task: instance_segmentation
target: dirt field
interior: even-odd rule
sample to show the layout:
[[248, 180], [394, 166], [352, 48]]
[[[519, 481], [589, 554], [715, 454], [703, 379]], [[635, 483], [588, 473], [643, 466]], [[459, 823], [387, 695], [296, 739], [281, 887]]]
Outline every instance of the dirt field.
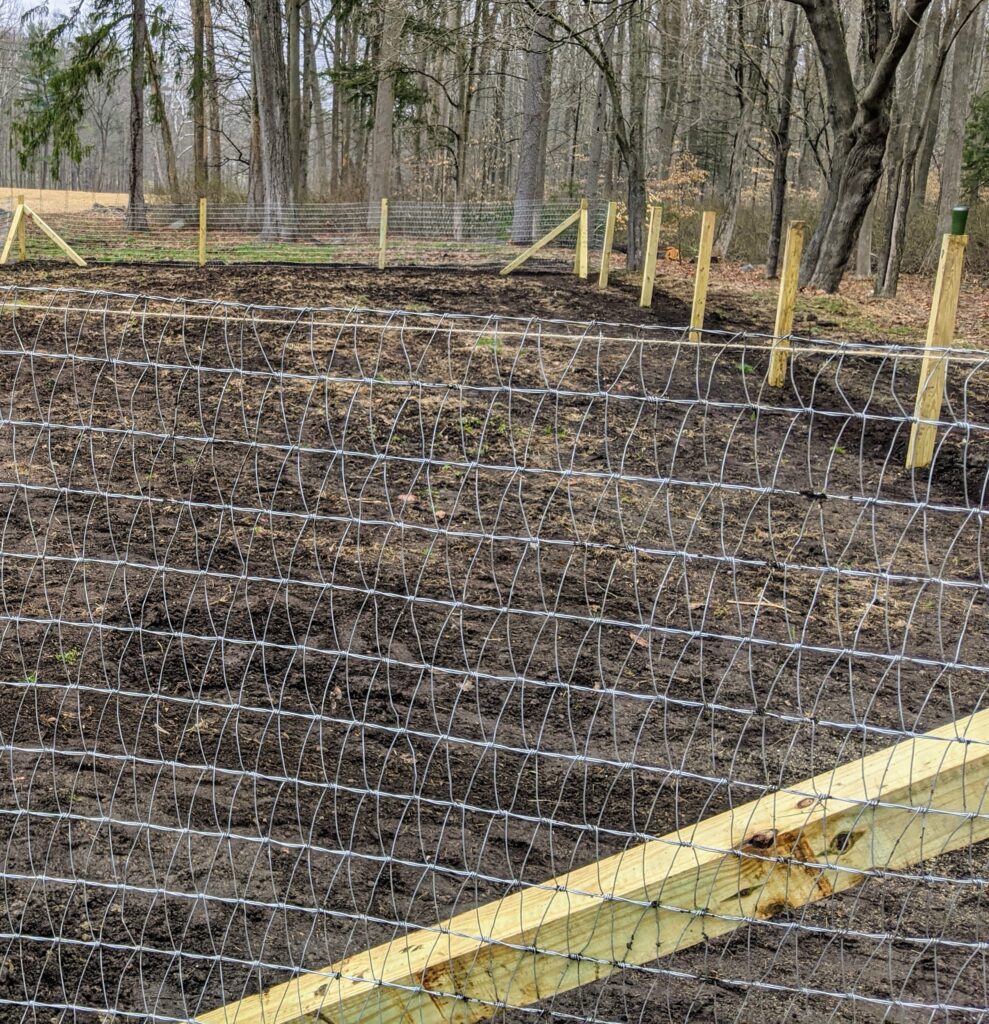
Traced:
[[[4, 852], [0, 999], [36, 1002], [18, 1021], [178, 1020], [286, 978], [286, 966], [317, 967], [422, 925], [728, 808], [979, 708], [984, 699], [989, 638], [981, 543], [989, 444], [983, 429], [952, 431], [929, 473], [901, 470], [917, 363], [870, 356], [803, 355], [779, 397], [761, 391], [768, 355], [760, 345], [680, 347], [671, 333], [602, 342], [572, 325], [503, 334], [494, 324], [372, 318], [364, 326], [272, 323], [270, 318], [152, 316], [38, 312], [23, 295], [4, 314], [6, 342], [71, 359], [3, 355], [2, 534], [1, 836]], [[853, 892], [549, 1001], [551, 1018], [590, 1013], [616, 1021], [975, 1021], [986, 1004], [986, 850], [932, 860], [911, 877], [875, 877]], [[44, 282], [194, 297], [682, 324], [684, 305], [665, 298], [642, 314], [625, 286], [602, 296], [570, 277], [258, 269], [14, 271], [2, 283]], [[980, 367], [951, 376], [948, 395], [970, 424], [989, 424], [989, 375]]]
[[16, 188], [14, 187], [0, 187], [0, 205], [12, 210], [19, 196], [23, 195], [27, 205], [40, 214], [53, 213], [72, 213], [88, 211], [95, 205], [114, 207], [126, 207], [128, 198], [126, 193], [80, 191], [76, 190]]

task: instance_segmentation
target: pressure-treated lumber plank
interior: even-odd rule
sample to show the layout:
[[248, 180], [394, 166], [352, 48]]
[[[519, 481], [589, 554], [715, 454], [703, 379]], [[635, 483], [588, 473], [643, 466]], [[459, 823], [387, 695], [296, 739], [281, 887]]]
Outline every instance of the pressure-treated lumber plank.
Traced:
[[388, 218], [388, 199], [383, 197], [380, 201], [379, 226], [379, 246], [378, 269], [381, 270], [385, 269], [386, 261], [387, 236]]
[[658, 205], [651, 205], [649, 209], [648, 231], [639, 306], [649, 308], [652, 304], [658, 252], [659, 237], [662, 220], [662, 207]]
[[617, 203], [613, 201], [608, 201], [604, 230], [604, 235], [602, 245], [601, 261], [598, 280], [598, 288], [602, 290], [607, 289], [610, 272], [610, 265], [617, 215]]
[[200, 267], [205, 266], [206, 262], [207, 218], [207, 201], [205, 197], [200, 197], [199, 202], [198, 254], [198, 263]]
[[574, 272], [580, 279], [586, 279], [588, 275], [589, 259], [589, 229], [588, 200], [584, 198], [580, 200], [577, 237], [575, 251]]
[[524, 1006], [598, 979], [629, 964], [642, 964], [741, 927], [739, 918], [763, 919], [855, 886], [877, 868], [900, 869], [989, 837], [989, 713], [988, 709], [707, 820], [457, 916], [430, 929], [424, 929], [196, 1018], [202, 1024], [434, 1024], [475, 1021], [494, 1015], [501, 1005]]
[[23, 208], [24, 216], [29, 216], [38, 228], [54, 243], [78, 266], [87, 267], [85, 260], [76, 253], [74, 249], [57, 234], [52, 228], [26, 204]]
[[534, 243], [501, 269], [500, 275], [506, 276], [517, 269], [533, 255], [579, 220], [581, 211], [577, 209], [554, 228]]
[[696, 269], [690, 327], [689, 340], [694, 343], [699, 343], [703, 327], [715, 225], [715, 212], [706, 210], [702, 215], [702, 220]]
[[945, 234], [943, 239], [926, 340], [926, 349], [922, 364], [906, 459], [906, 468], [921, 468], [928, 465], [933, 457], [937, 429], [935, 423], [940, 417], [946, 378], [947, 355], [943, 350], [952, 344], [963, 269], [964, 254], [968, 236], [964, 234]]
[[[19, 260], [23, 262], [27, 259], [26, 244], [26, 226], [24, 217], [22, 216], [18, 225], [17, 235]], [[23, 207], [26, 198], [22, 194], [18, 196], [18, 205]]]
[[9, 258], [10, 253], [15, 237], [18, 237], [19, 228], [23, 222], [25, 207], [22, 202], [18, 202], [8, 230], [3, 249], [0, 255], [0, 265], [5, 265]]
[[790, 342], [798, 283], [800, 262], [804, 238], [805, 223], [794, 221], [789, 225], [786, 238], [778, 298], [773, 345], [770, 357], [768, 380], [769, 386], [780, 387], [785, 383], [789, 358]]

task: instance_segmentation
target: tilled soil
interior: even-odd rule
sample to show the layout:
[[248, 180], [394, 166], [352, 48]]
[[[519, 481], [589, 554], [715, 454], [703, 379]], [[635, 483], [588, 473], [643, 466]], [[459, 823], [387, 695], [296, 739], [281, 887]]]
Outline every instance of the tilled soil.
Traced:
[[[989, 412], [981, 364], [951, 370], [948, 397], [962, 425], [944, 431], [931, 470], [902, 470], [918, 368], [916, 359], [819, 347], [798, 355], [786, 389], [766, 390], [767, 350], [756, 340], [683, 344], [678, 333], [408, 316], [293, 313], [5, 292], [2, 332], [2, 580], [0, 996], [16, 1021], [180, 1020], [310, 969], [758, 797], [981, 708], [989, 656], [982, 546]], [[985, 1006], [985, 850], [976, 846], [895, 875], [880, 872], [852, 893], [745, 925], [733, 934], [539, 1004], [559, 1020], [977, 1020]], [[622, 321], [683, 323], [687, 311], [664, 299], [640, 314], [629, 286], [603, 296], [570, 278], [260, 268], [24, 270], [8, 280], [179, 296]]]

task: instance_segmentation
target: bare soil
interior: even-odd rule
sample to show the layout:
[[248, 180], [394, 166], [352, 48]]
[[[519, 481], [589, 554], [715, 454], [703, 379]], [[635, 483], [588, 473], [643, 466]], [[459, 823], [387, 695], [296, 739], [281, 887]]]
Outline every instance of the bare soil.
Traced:
[[[254, 317], [112, 316], [32, 310], [23, 293], [3, 314], [2, 530], [0, 995], [15, 1021], [179, 1020], [402, 933], [744, 802], [978, 709], [984, 701], [989, 639], [982, 547], [989, 441], [971, 426], [946, 433], [931, 471], [902, 470], [916, 363], [819, 351], [800, 356], [783, 393], [763, 389], [768, 353], [759, 345], [678, 346], [678, 332], [605, 341], [579, 327], [541, 325], [520, 335], [491, 324], [409, 318], [400, 335], [384, 316], [346, 327]], [[851, 894], [744, 926], [731, 936], [545, 1002], [549, 1015], [618, 1021], [976, 1021], [986, 1013], [986, 852], [982, 847], [928, 861], [912, 876], [874, 877]], [[3, 281], [248, 301], [683, 324], [685, 306], [663, 296], [640, 312], [630, 285], [601, 294], [571, 277], [282, 268], [21, 269]], [[970, 424], [989, 424], [986, 372], [972, 367], [949, 377], [949, 398]], [[61, 361], [13, 353], [71, 352]]]

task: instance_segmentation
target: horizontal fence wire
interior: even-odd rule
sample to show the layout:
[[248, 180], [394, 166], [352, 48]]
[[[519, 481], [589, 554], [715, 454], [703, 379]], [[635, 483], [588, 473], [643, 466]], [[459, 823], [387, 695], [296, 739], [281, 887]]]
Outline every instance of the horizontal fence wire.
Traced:
[[[364, 202], [296, 205], [280, 208], [209, 202], [206, 217], [206, 260], [223, 263], [268, 262], [377, 265], [379, 254], [380, 204]], [[577, 198], [526, 203], [498, 202], [449, 203], [391, 200], [388, 207], [386, 253], [390, 265], [502, 265], [578, 209]], [[197, 262], [199, 255], [199, 203], [150, 202], [147, 208], [147, 231], [127, 230], [125, 202], [115, 206], [94, 203], [89, 207], [36, 212], [88, 262]], [[562, 269], [572, 260], [577, 230], [573, 225], [533, 257], [532, 267]], [[28, 259], [65, 259], [51, 240], [29, 226], [26, 235]], [[589, 204], [589, 244], [601, 246], [607, 202], [595, 201]], [[14, 207], [0, 211], [0, 230], [6, 233]], [[616, 250], [613, 265], [620, 266], [623, 254]]]
[[[706, 331], [694, 345], [682, 329], [356, 309], [295, 309], [11, 286], [0, 291], [0, 839], [0, 1002], [9, 1021], [184, 1021], [395, 938], [513, 893], [541, 892], [550, 878], [772, 793], [819, 799], [802, 781], [983, 708], [989, 670], [984, 536], [989, 432], [989, 356], [969, 350], [950, 351], [947, 393], [931, 468], [903, 470], [922, 349], [793, 340], [786, 387], [765, 386], [771, 338]], [[782, 913], [721, 915], [736, 931], [529, 1005], [492, 998], [473, 1010], [507, 1020], [988, 1020], [986, 848], [978, 844], [904, 867], [877, 866], [852, 891]], [[925, 809], [922, 800], [891, 806], [971, 825], [989, 810]], [[942, 743], [985, 746], [987, 737], [949, 736]], [[545, 955], [582, 959], [581, 952], [546, 946]]]

